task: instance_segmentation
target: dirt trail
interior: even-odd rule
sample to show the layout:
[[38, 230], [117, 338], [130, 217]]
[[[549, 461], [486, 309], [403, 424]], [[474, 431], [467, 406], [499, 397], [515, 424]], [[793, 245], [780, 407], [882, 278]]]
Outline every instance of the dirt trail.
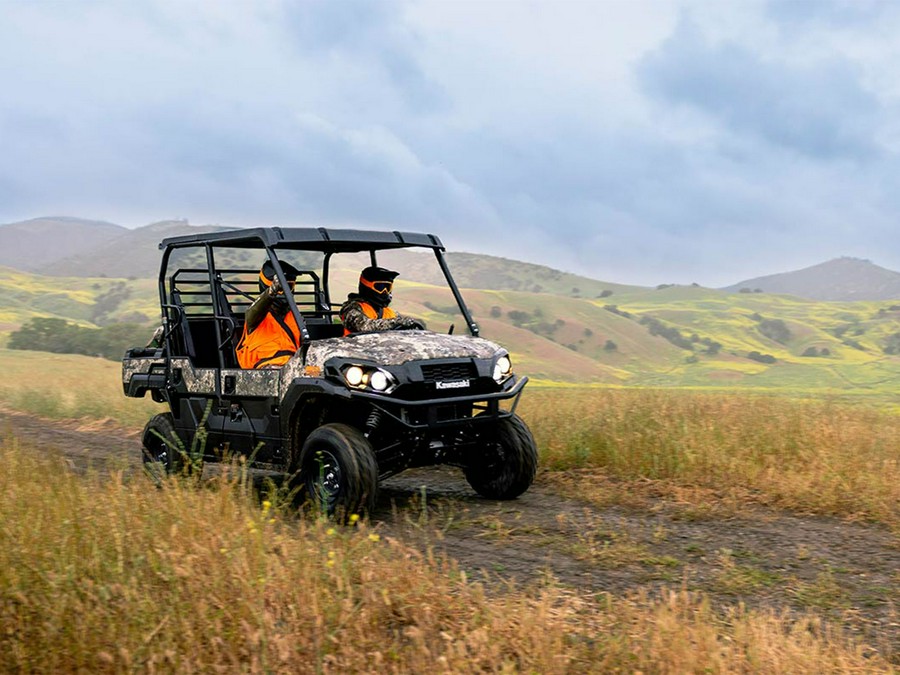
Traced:
[[[676, 586], [705, 591], [718, 605], [745, 603], [752, 607], [771, 607], [793, 613], [814, 609], [862, 636], [889, 658], [900, 663], [900, 538], [883, 527], [828, 518], [801, 516], [770, 509], [750, 508], [739, 517], [695, 518], [676, 505], [660, 501], [651, 508], [610, 507], [598, 508], [560, 494], [539, 478], [527, 493], [513, 502], [493, 502], [476, 497], [457, 469], [410, 470], [383, 483], [373, 521], [380, 532], [455, 558], [470, 576], [527, 585], [551, 576], [563, 584], [591, 593], [622, 593]], [[112, 429], [46, 421], [0, 409], [0, 433], [5, 438], [16, 437], [29, 446], [63, 454], [74, 468], [81, 470], [88, 465], [136, 470], [140, 463], [138, 435]]]

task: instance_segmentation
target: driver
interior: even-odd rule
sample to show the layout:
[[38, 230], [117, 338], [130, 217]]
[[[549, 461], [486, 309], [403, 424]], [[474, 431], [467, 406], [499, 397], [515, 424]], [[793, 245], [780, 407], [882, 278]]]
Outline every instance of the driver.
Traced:
[[401, 329], [426, 329], [425, 323], [418, 319], [401, 315], [389, 307], [392, 297], [393, 282], [399, 273], [377, 266], [370, 266], [362, 270], [359, 278], [358, 293], [351, 293], [340, 309], [340, 314], [344, 327], [344, 335], [359, 333]]

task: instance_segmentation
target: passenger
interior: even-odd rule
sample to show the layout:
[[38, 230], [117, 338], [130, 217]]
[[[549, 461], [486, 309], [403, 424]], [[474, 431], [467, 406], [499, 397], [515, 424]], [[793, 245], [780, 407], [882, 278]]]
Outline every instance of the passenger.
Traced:
[[[236, 350], [238, 362], [241, 367], [247, 369], [274, 368], [281, 366], [289, 360], [300, 346], [300, 331], [277, 277], [272, 263], [268, 259], [260, 268], [259, 281], [260, 294], [246, 312], [243, 334]], [[299, 271], [289, 264], [282, 261], [281, 268], [292, 291]]]
[[359, 278], [358, 293], [351, 293], [340, 309], [340, 314], [344, 327], [344, 335], [400, 329], [426, 329], [424, 321], [411, 317], [402, 316], [390, 307], [393, 282], [399, 273], [381, 267], [371, 266], [362, 270]]

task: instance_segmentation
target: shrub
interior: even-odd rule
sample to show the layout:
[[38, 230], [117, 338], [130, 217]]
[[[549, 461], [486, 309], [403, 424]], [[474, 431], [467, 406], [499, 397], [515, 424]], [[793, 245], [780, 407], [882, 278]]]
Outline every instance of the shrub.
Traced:
[[118, 308], [122, 302], [130, 297], [131, 293], [131, 289], [126, 286], [125, 282], [118, 282], [112, 286], [106, 291], [98, 295], [92, 308], [89, 318], [91, 322], [100, 325], [107, 323], [110, 314]]
[[865, 351], [865, 347], [857, 341], [852, 339], [844, 339], [841, 343], [845, 345], [861, 351]]
[[775, 363], [777, 360], [775, 357], [769, 354], [763, 354], [757, 351], [751, 351], [747, 353], [747, 358], [759, 362], [769, 364]]
[[896, 332], [886, 338], [883, 348], [883, 353], [890, 355], [900, 354], [900, 332]]
[[607, 340], [604, 346], [604, 350], [610, 352], [617, 351], [618, 348], [616, 343], [615, 342], [611, 340]]
[[706, 346], [705, 353], [710, 355], [714, 355], [718, 354], [721, 349], [722, 345], [718, 342], [711, 339], [712, 338], [705, 337], [700, 340], [700, 343]]
[[510, 320], [515, 326], [520, 327], [526, 322], [532, 318], [530, 314], [527, 312], [519, 310], [511, 310], [507, 312], [507, 315]]
[[646, 315], [640, 318], [640, 323], [647, 326], [651, 335], [662, 337], [674, 345], [688, 351], [693, 351], [693, 346], [690, 340], [682, 335], [677, 328], [667, 326], [657, 319]]
[[113, 360], [119, 360], [128, 348], [145, 344], [151, 335], [147, 326], [139, 324], [111, 324], [102, 328], [88, 328], [56, 318], [34, 318], [10, 335], [8, 346], [11, 349], [77, 354], [101, 357]]
[[603, 309], [610, 312], [629, 319], [633, 318], [634, 315], [627, 311], [619, 309], [617, 305], [611, 304], [607, 304], [609, 305], [604, 305]]
[[766, 337], [782, 344], [786, 343], [791, 337], [791, 331], [782, 319], [762, 319], [759, 323], [759, 331]]

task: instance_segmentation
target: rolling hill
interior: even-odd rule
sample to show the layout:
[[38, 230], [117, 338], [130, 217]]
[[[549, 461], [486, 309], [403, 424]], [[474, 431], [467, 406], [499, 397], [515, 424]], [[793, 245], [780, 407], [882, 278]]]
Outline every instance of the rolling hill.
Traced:
[[[520, 371], [541, 381], [663, 386], [776, 388], [797, 391], [877, 393], [895, 392], [900, 380], [900, 301], [820, 301], [790, 295], [761, 292], [734, 292], [691, 286], [666, 285], [654, 288], [621, 285], [580, 277], [537, 265], [468, 253], [449, 253], [448, 261], [484, 336], [508, 346]], [[146, 323], [149, 332], [158, 318], [157, 289], [158, 241], [165, 236], [214, 229], [190, 227], [182, 221], [168, 221], [121, 233], [93, 250], [68, 257], [53, 265], [62, 276], [41, 275], [0, 267], [0, 333], [7, 333], [34, 316], [60, 317], [90, 326], [127, 321]], [[394, 291], [399, 311], [426, 318], [433, 331], [465, 326], [449, 290], [440, 285], [440, 274], [431, 254], [397, 250], [378, 259], [402, 272]], [[869, 289], [877, 278], [889, 282], [893, 273], [865, 262], [843, 259], [820, 266], [850, 293], [853, 270], [871, 272]], [[355, 287], [358, 271], [367, 258], [349, 255], [334, 257], [332, 300], [338, 302]]]
[[785, 294], [815, 300], [845, 301], [851, 300], [900, 300], [900, 273], [880, 267], [867, 260], [848, 257], [842, 257], [799, 270], [755, 278], [743, 281], [724, 289], [731, 292], [745, 292], [757, 290], [769, 293]]
[[[769, 294], [738, 294], [693, 287], [670, 287], [619, 292], [602, 299], [508, 290], [465, 289], [466, 300], [485, 337], [509, 347], [518, 370], [539, 381], [634, 385], [772, 389], [875, 395], [893, 394], [900, 383], [900, 302], [822, 302]], [[88, 326], [127, 320], [146, 322], [148, 337], [158, 316], [155, 280], [146, 279], [49, 277], [0, 268], [0, 330], [9, 331], [35, 315], [65, 318]], [[424, 318], [431, 329], [442, 332], [465, 325], [447, 288], [407, 280], [396, 283], [394, 304], [403, 312]], [[333, 298], [339, 301], [355, 277], [355, 269], [337, 270], [345, 285]]]
[[198, 234], [223, 229], [215, 226], [192, 226], [182, 220], [158, 222], [132, 230], [124, 230], [119, 236], [89, 250], [79, 252], [58, 260], [54, 266], [54, 273], [60, 276], [69, 276], [135, 278], [154, 278], [158, 275], [161, 255], [157, 245], [163, 238], [193, 233]]
[[28, 271], [39, 271], [45, 273], [53, 273], [53, 266], [61, 259], [67, 256], [92, 251], [128, 231], [125, 227], [106, 222], [67, 217], [42, 217], [29, 220], [0, 225], [0, 265]]

